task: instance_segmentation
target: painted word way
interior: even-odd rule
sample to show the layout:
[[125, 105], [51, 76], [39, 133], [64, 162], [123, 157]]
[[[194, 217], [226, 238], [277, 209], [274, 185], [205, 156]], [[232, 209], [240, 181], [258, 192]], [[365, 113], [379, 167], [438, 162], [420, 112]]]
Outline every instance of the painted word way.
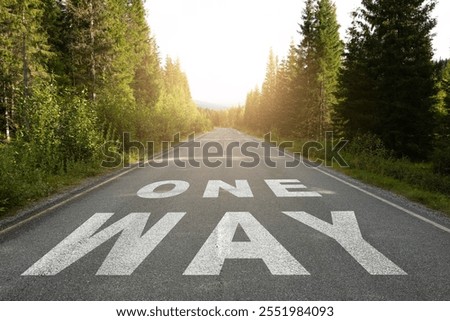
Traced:
[[[99, 232], [100, 227], [112, 217], [114, 213], [97, 213], [88, 220], [26, 271], [22, 275], [56, 275], [113, 237], [119, 235], [116, 242], [98, 270], [96, 275], [131, 275], [135, 270], [180, 221], [187, 213], [179, 212], [172, 212], [167, 214], [145, 233], [142, 232], [151, 213], [132, 213]], [[186, 269], [183, 275], [219, 275], [225, 259], [261, 259], [273, 275], [309, 275], [308, 271], [259, 223], [250, 212], [227, 212]], [[363, 239], [354, 212], [332, 212], [333, 224], [327, 223], [305, 212], [282, 212], [298, 223], [304, 224], [333, 239], [347, 251], [370, 275], [402, 275], [407, 274]], [[239, 224], [249, 238], [249, 242], [233, 242], [232, 239]]]
[[[114, 213], [96, 213], [23, 273], [24, 276], [49, 276], [56, 275], [94, 250], [114, 238], [115, 242], [95, 275], [118, 276], [131, 275], [182, 220], [186, 220], [186, 212], [168, 212], [151, 227], [145, 229], [151, 213], [131, 213], [118, 220], [112, 220]], [[226, 259], [257, 259], [262, 260], [272, 275], [311, 275], [301, 263], [301, 257], [295, 257], [248, 211], [231, 211], [225, 213], [210, 235], [199, 249], [183, 272], [183, 276], [210, 276], [219, 275]], [[370, 275], [407, 275], [404, 271], [364, 239], [354, 211], [331, 211], [332, 223], [324, 221], [309, 213], [300, 211], [286, 211], [272, 214], [287, 217], [292, 221], [292, 226], [307, 227], [331, 239], [339, 245]], [[188, 191], [189, 182], [178, 180], [169, 180], [152, 183], [141, 188], [137, 193], [139, 197], [147, 199], [158, 199], [174, 197]], [[265, 183], [276, 197], [323, 197], [318, 192], [308, 191], [306, 186], [296, 179], [266, 179]], [[203, 198], [218, 198], [224, 190], [238, 198], [253, 198], [253, 193], [247, 180], [236, 180], [233, 186], [221, 180], [209, 180], [203, 194]], [[233, 240], [237, 229], [243, 229], [248, 239], [244, 242]], [[108, 224], [109, 219], [115, 222]], [[303, 236], [299, 232], [298, 239]]]

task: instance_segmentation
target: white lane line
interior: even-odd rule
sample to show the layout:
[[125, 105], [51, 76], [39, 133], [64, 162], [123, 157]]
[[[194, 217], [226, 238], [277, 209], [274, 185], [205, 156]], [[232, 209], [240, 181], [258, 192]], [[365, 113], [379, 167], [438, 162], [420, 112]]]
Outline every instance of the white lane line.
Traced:
[[[363, 189], [351, 183], [346, 181], [323, 170], [317, 167], [311, 166], [306, 166], [304, 161], [303, 156], [300, 155], [302, 164], [307, 168], [311, 168], [326, 175], [359, 191], [395, 208], [404, 212], [416, 218], [434, 226], [439, 229], [448, 233], [450, 233], [450, 228], [448, 228], [431, 220], [426, 218], [407, 209], [390, 201], [383, 198]], [[284, 151], [284, 155], [288, 156], [295, 160], [295, 157], [288, 153], [289, 152]]]
[[448, 233], [450, 233], [450, 229], [433, 221], [426, 218], [407, 209], [390, 201], [383, 198], [363, 189], [353, 184], [333, 175], [321, 169], [314, 167], [313, 166], [314, 169], [347, 185], [379, 200], [389, 205], [410, 215], [417, 218], [438, 228]]
[[138, 168], [138, 166], [136, 166], [123, 172], [115, 176], [92, 187], [73, 196], [54, 205], [37, 213], [32, 216], [17, 223], [5, 229], [0, 231], [0, 235], [18, 227], [39, 217], [70, 202], [108, 183]]
[[[56, 209], [94, 190], [130, 172], [140, 167], [137, 165], [113, 177], [94, 186], [71, 197], [54, 205], [39, 212], [26, 219], [22, 220], [11, 226], [0, 231], [0, 235], [12, 230], [35, 219]], [[169, 149], [161, 152], [155, 156], [155, 158], [171, 152], [173, 150], [173, 146]], [[207, 135], [209, 133], [204, 133], [199, 136], [195, 139], [199, 139]]]
[[[317, 167], [310, 166], [306, 166], [302, 156], [300, 154], [302, 165], [303, 163], [305, 167], [314, 169], [332, 178], [353, 188], [382, 202], [391, 206], [408, 214], [441, 230], [445, 232], [450, 233], [450, 229], [442, 225], [424, 217], [409, 210], [403, 207], [383, 198], [361, 188], [351, 183], [346, 181], [323, 170]], [[284, 155], [289, 157], [295, 160], [296, 158], [286, 151], [284, 151]], [[247, 135], [252, 140], [260, 144], [262, 141]]]

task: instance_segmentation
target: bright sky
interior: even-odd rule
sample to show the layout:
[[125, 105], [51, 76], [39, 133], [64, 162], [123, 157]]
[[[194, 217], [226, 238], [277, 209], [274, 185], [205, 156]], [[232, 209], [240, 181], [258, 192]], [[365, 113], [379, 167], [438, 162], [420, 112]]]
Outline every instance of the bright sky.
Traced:
[[[147, 0], [148, 20], [159, 47], [161, 57], [169, 56], [180, 59], [182, 69], [187, 73], [193, 99], [229, 106], [244, 103], [248, 91], [256, 86], [261, 84], [264, 78], [266, 65], [270, 48], [280, 57], [285, 57], [292, 39], [297, 43], [299, 39], [297, 32], [303, 6], [304, 0]], [[441, 0], [435, 12], [438, 23], [434, 45], [436, 58], [450, 58], [450, 18], [444, 14], [450, 12], [450, 0]], [[335, 0], [337, 5], [338, 19], [341, 26], [341, 35], [345, 38], [345, 31], [351, 23], [350, 12], [360, 4], [360, 0]]]

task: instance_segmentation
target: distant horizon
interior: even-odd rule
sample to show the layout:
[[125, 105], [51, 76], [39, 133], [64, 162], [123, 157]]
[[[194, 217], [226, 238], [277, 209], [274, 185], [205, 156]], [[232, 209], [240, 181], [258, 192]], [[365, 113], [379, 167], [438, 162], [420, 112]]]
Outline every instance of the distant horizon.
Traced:
[[[286, 0], [282, 2], [273, 0], [226, 0], [148, 0], [146, 4], [148, 20], [152, 33], [158, 44], [161, 57], [171, 56], [180, 60], [181, 67], [187, 75], [193, 99], [211, 105], [225, 106], [222, 109], [245, 104], [246, 95], [249, 91], [262, 84], [265, 76], [265, 70], [270, 48], [281, 59], [287, 55], [291, 41], [298, 43], [300, 38], [298, 32], [304, 0]], [[450, 55], [450, 19], [446, 19], [445, 13], [450, 11], [450, 2], [439, 1], [434, 12], [438, 24], [434, 31], [435, 35], [433, 43], [435, 59], [448, 59]], [[351, 23], [350, 13], [360, 4], [360, 0], [335, 0], [342, 39], [345, 40], [346, 31]]]
[[193, 100], [194, 102], [198, 107], [206, 109], [219, 110], [227, 109], [240, 106], [243, 106], [245, 102], [240, 104], [238, 103], [235, 104], [231, 103], [220, 103], [207, 101], [196, 99], [193, 96]]

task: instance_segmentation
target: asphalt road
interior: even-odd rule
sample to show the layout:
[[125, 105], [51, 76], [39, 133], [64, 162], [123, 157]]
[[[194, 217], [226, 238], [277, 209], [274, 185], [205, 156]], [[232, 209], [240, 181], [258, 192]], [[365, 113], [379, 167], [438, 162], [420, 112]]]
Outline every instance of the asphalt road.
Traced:
[[[194, 143], [180, 145], [177, 163], [195, 160], [201, 162], [200, 166], [187, 165], [184, 169], [175, 163], [176, 153], [172, 149], [168, 157], [169, 165], [163, 168], [152, 166], [137, 168], [45, 214], [0, 234], [0, 300], [450, 300], [450, 219], [378, 189], [367, 186], [325, 168], [312, 168], [301, 164], [291, 169], [284, 165], [293, 159], [288, 155], [280, 155], [273, 149], [271, 160], [277, 163], [275, 168], [263, 163], [268, 158], [260, 144], [258, 148], [247, 145], [247, 153], [235, 148], [232, 158], [217, 150], [218, 146], [256, 144], [258, 140], [231, 129], [217, 129], [196, 140], [203, 146], [209, 142], [209, 154], [198, 147], [194, 155], [189, 155], [188, 147]], [[258, 154], [259, 162], [257, 166], [248, 167]], [[224, 163], [218, 167], [212, 167], [207, 161]]]

